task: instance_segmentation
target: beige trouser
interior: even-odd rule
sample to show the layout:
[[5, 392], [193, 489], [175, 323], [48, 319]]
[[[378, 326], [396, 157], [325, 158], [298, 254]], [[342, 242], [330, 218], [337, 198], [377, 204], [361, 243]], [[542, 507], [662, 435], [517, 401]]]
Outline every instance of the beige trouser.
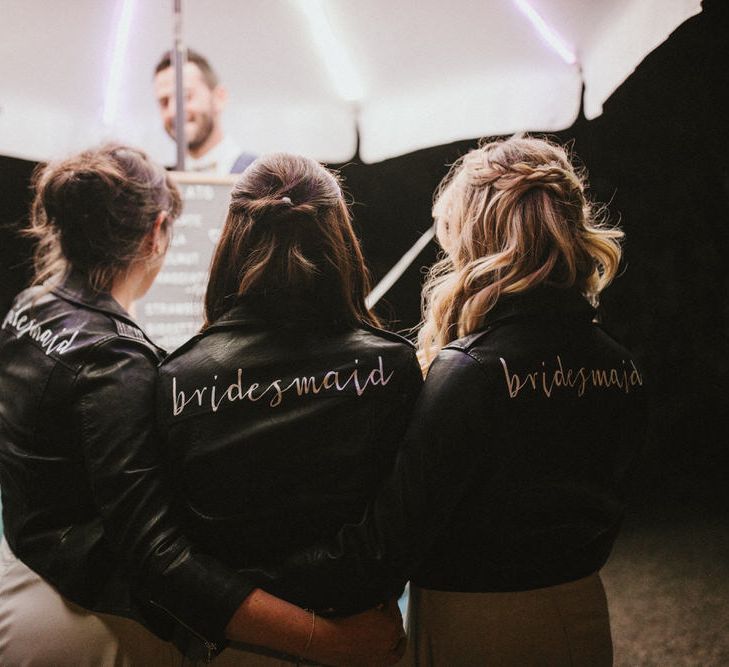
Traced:
[[136, 667], [143, 666], [162, 667], [182, 664], [182, 657], [171, 645], [157, 638], [140, 625], [130, 620], [115, 616], [90, 612], [66, 600], [52, 587], [16, 558], [3, 538], [0, 544], [0, 666], [5, 667], [92, 667]]
[[398, 666], [437, 667], [480, 667], [484, 666], [523, 667], [539, 666], [550, 667], [609, 667], [612, 663], [612, 645], [606, 596], [599, 574], [558, 586], [513, 593], [454, 593], [421, 589], [411, 584], [408, 612], [408, 652]]
[[274, 657], [270, 657], [231, 647], [226, 649], [210, 663], [214, 667], [292, 667], [297, 662]]

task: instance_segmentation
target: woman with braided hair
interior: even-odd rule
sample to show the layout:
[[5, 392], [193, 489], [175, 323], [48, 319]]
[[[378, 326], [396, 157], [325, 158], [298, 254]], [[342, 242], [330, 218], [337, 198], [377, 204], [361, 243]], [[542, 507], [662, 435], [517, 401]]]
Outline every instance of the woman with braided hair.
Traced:
[[643, 378], [631, 354], [594, 321], [599, 295], [616, 274], [621, 254], [619, 230], [599, 220], [585, 194], [585, 184], [560, 146], [538, 138], [514, 138], [485, 144], [457, 161], [436, 195], [433, 213], [444, 256], [432, 269], [423, 292], [424, 316], [417, 341], [428, 374], [394, 471], [361, 522], [343, 527], [336, 540], [298, 554], [280, 585], [291, 591], [296, 581], [302, 599], [318, 590], [320, 603], [335, 605], [343, 598], [358, 597], [361, 605], [384, 590], [395, 592], [410, 578], [408, 665], [611, 665], [612, 646], [606, 597], [599, 573], [611, 550], [623, 515], [623, 481], [642, 436]]

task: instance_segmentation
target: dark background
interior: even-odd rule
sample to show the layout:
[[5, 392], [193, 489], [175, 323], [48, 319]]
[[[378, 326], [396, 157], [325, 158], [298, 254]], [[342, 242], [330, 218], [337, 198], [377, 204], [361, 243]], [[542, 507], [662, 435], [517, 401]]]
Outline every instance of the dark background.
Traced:
[[[686, 23], [646, 59], [605, 105], [603, 115], [589, 122], [582, 117], [569, 129], [551, 136], [570, 145], [588, 170], [593, 198], [609, 205], [610, 214], [626, 231], [624, 272], [602, 298], [602, 316], [607, 326], [633, 350], [642, 362], [653, 397], [647, 446], [636, 474], [634, 493], [725, 510], [729, 472], [729, 303], [727, 270], [729, 251], [729, 3], [704, 1], [704, 12]], [[432, 192], [452, 161], [478, 143], [474, 140], [425, 150], [374, 165], [348, 164], [342, 170], [355, 201], [355, 219], [375, 278], [383, 274], [430, 223]], [[385, 298], [380, 314], [389, 316], [395, 329], [409, 327], [418, 322], [422, 267], [431, 264], [437, 251], [433, 243]]]
[[[606, 104], [603, 115], [589, 122], [581, 117], [570, 129], [551, 135], [559, 141], [570, 143], [589, 173], [593, 198], [608, 205], [613, 220], [619, 220], [627, 235], [623, 273], [602, 298], [602, 321], [639, 357], [652, 395], [647, 442], [635, 468], [626, 526], [604, 575], [613, 619], [617, 664], [729, 664], [729, 482], [729, 279], [727, 274], [729, 239], [729, 5], [725, 0], [704, 0], [704, 12], [686, 22], [642, 63]], [[375, 279], [382, 276], [431, 223], [432, 193], [452, 162], [477, 143], [476, 139], [429, 149], [368, 166], [356, 160], [339, 166], [352, 199], [356, 225]], [[31, 244], [17, 233], [25, 223], [33, 163], [0, 156], [0, 311], [5, 312], [13, 296], [29, 280]], [[393, 328], [402, 330], [417, 324], [423, 271], [437, 256], [432, 243], [377, 308]]]
[[[708, 500], [721, 501], [729, 465], [729, 375], [727, 258], [729, 254], [729, 57], [729, 8], [724, 0], [704, 1], [704, 12], [685, 23], [643, 63], [606, 103], [603, 115], [589, 122], [581, 117], [570, 129], [550, 136], [569, 143], [588, 171], [593, 199], [608, 204], [612, 218], [620, 222], [627, 235], [624, 272], [603, 296], [602, 315], [607, 326], [632, 349], [642, 362], [653, 396], [649, 437], [637, 491], [663, 486], [672, 496], [693, 502], [697, 489]], [[434, 189], [453, 160], [478, 143], [476, 139], [428, 149], [368, 166], [356, 160], [339, 166], [352, 199], [356, 225], [375, 279], [380, 278], [431, 223], [430, 211]], [[35, 163], [0, 156], [0, 311], [5, 312], [13, 296], [30, 278], [31, 242], [17, 233], [24, 224], [31, 195], [30, 178]], [[424, 270], [437, 256], [433, 242], [377, 307], [392, 328], [403, 330], [416, 324], [419, 318], [419, 294]]]
[[[725, 0], [705, 0], [703, 13], [683, 24], [665, 43], [653, 52], [606, 103], [603, 115], [589, 122], [581, 117], [571, 128], [550, 136], [570, 144], [588, 171], [593, 199], [608, 204], [612, 219], [619, 220], [627, 235], [624, 272], [603, 297], [602, 315], [607, 326], [632, 349], [642, 362], [653, 396], [649, 437], [637, 491], [661, 487], [673, 497], [693, 503], [699, 490], [703, 501], [720, 502], [725, 496], [725, 476], [729, 470], [729, 374], [727, 257], [729, 253], [729, 46], [729, 9]], [[476, 139], [428, 149], [368, 166], [356, 160], [339, 166], [352, 199], [356, 225], [375, 279], [380, 278], [431, 223], [430, 212], [433, 191], [453, 160], [478, 143]], [[30, 276], [31, 242], [17, 233], [24, 224], [31, 193], [30, 178], [35, 163], [0, 156], [0, 311], [5, 312], [14, 294], [26, 284]], [[419, 293], [424, 270], [437, 256], [432, 243], [377, 308], [395, 330], [414, 326], [419, 318]]]

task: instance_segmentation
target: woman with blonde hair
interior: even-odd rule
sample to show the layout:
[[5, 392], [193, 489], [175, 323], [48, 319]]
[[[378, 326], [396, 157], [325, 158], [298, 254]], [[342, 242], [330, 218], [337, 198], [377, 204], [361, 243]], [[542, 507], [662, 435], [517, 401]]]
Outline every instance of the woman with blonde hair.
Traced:
[[335, 540], [291, 558], [289, 576], [278, 585], [292, 591], [296, 581], [301, 600], [317, 589], [331, 592], [325, 603], [336, 605], [342, 596], [362, 603], [386, 590], [396, 594], [406, 579], [411, 579], [408, 663], [420, 665], [610, 665], [613, 657], [607, 603], [599, 572], [612, 548], [624, 510], [622, 483], [642, 435], [643, 378], [631, 354], [594, 321], [600, 293], [616, 275], [621, 255], [619, 230], [600, 221], [586, 195], [585, 184], [560, 146], [538, 138], [514, 138], [484, 144], [457, 161], [437, 194], [433, 211], [444, 258], [434, 266], [423, 292], [424, 316], [418, 342], [428, 375], [392, 475], [361, 522], [345, 526]]

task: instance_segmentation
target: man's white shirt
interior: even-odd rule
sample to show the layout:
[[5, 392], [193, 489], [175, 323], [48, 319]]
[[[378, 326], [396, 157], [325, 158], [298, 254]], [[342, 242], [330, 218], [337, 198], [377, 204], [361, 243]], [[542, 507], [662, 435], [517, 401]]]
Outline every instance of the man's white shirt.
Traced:
[[225, 136], [220, 142], [204, 155], [199, 158], [194, 158], [188, 155], [186, 158], [185, 171], [203, 172], [211, 174], [222, 175], [228, 175], [242, 152], [241, 148], [237, 144], [232, 138]]

